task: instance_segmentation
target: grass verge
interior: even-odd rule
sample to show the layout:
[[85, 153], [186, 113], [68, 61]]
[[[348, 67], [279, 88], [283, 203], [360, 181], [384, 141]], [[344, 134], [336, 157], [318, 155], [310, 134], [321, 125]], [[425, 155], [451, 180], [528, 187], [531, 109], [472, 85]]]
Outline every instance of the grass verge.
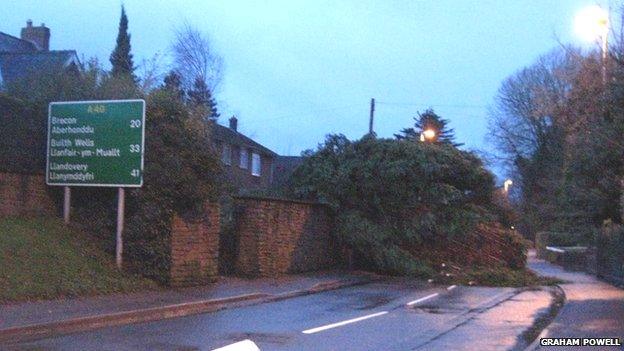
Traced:
[[33, 300], [124, 292], [129, 292], [157, 288], [156, 283], [142, 277], [118, 271], [115, 266], [113, 257], [105, 253], [93, 242], [93, 238], [80, 230], [66, 226], [59, 220], [51, 218], [31, 218], [0, 218], [0, 292], [0, 303], [15, 301]]

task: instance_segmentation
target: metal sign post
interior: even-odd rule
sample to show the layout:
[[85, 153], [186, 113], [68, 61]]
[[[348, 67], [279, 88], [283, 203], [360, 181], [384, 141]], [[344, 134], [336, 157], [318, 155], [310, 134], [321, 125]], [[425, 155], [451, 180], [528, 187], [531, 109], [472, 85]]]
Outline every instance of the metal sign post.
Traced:
[[118, 188], [117, 229], [116, 234], [116, 261], [118, 268], [122, 267], [123, 242], [122, 237], [124, 223], [125, 187], [141, 187], [143, 182], [144, 143], [145, 125], [145, 100], [109, 100], [99, 101], [55, 102], [49, 104], [46, 172], [46, 184], [53, 186], [64, 186], [64, 202], [63, 207], [65, 224], [70, 222], [70, 186], [113, 187]]
[[123, 268], [122, 267], [123, 243], [123, 239], [122, 235], [124, 223], [125, 197], [125, 190], [121, 186], [118, 190], [118, 195], [117, 218], [116, 243], [116, 264], [119, 269]]
[[70, 220], [70, 216], [71, 196], [71, 191], [69, 186], [65, 186], [64, 189], [63, 215], [64, 221], [65, 224], [69, 224]]

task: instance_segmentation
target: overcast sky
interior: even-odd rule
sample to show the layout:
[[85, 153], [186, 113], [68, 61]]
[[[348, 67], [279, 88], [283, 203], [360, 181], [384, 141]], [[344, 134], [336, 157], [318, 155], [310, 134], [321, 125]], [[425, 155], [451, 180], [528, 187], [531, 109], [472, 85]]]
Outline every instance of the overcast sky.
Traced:
[[[329, 133], [343, 133], [350, 138], [358, 138], [367, 132], [370, 97], [377, 99], [375, 130], [382, 138], [412, 124], [412, 117], [429, 106], [450, 121], [459, 141], [466, 144], [465, 148], [491, 150], [487, 142], [487, 111], [502, 80], [557, 45], [557, 41], [578, 43], [573, 31], [574, 13], [595, 0], [516, 0], [344, 1], [276, 1], [187, 1], [127, 0], [125, 3], [136, 64], [155, 55], [166, 56], [176, 26], [186, 21], [210, 35], [225, 64], [224, 79], [217, 95], [223, 125], [232, 114], [239, 116], [239, 130], [280, 154], [297, 155], [303, 150], [315, 147]], [[109, 66], [108, 57], [115, 44], [121, 1], [42, 1], [4, 0], [0, 15], [0, 31], [18, 36], [27, 19], [32, 19], [36, 25], [44, 22], [51, 30], [51, 49], [76, 49], [81, 57], [97, 57]]]

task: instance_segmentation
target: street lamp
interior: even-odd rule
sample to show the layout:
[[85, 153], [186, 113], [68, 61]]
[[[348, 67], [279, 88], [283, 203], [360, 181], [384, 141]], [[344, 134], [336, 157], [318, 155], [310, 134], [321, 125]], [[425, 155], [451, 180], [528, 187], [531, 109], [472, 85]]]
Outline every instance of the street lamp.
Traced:
[[425, 141], [429, 141], [433, 140], [436, 136], [436, 134], [435, 130], [431, 129], [427, 129], [423, 131], [420, 136], [420, 141], [424, 142]]
[[606, 83], [606, 63], [608, 48], [609, 16], [608, 12], [598, 5], [592, 5], [581, 10], [577, 15], [575, 19], [575, 29], [578, 35], [583, 39], [590, 42], [599, 42], [601, 46], [602, 66], [602, 73], [603, 83]]
[[513, 186], [513, 181], [510, 179], [508, 179], [504, 181], [504, 192], [507, 193], [508, 193], [509, 189], [511, 186], [512, 184]]

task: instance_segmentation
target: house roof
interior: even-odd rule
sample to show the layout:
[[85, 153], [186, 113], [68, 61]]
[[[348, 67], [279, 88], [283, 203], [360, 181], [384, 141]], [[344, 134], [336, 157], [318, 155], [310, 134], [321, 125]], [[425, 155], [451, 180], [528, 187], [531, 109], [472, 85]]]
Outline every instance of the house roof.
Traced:
[[37, 47], [32, 42], [18, 38], [2, 32], [0, 32], [0, 52], [34, 52], [38, 51]]
[[229, 144], [237, 146], [243, 146], [254, 150], [260, 153], [273, 157], [277, 156], [277, 154], [264, 146], [256, 142], [250, 138], [230, 128], [220, 125], [215, 122], [212, 130], [214, 139], [221, 142], [226, 142]]
[[64, 68], [70, 65], [71, 63], [78, 64], [77, 52], [73, 50], [64, 50], [62, 51], [48, 51], [26, 52], [0, 52], [0, 76], [4, 82], [15, 81], [24, 78], [33, 72], [48, 70], [58, 68]]

